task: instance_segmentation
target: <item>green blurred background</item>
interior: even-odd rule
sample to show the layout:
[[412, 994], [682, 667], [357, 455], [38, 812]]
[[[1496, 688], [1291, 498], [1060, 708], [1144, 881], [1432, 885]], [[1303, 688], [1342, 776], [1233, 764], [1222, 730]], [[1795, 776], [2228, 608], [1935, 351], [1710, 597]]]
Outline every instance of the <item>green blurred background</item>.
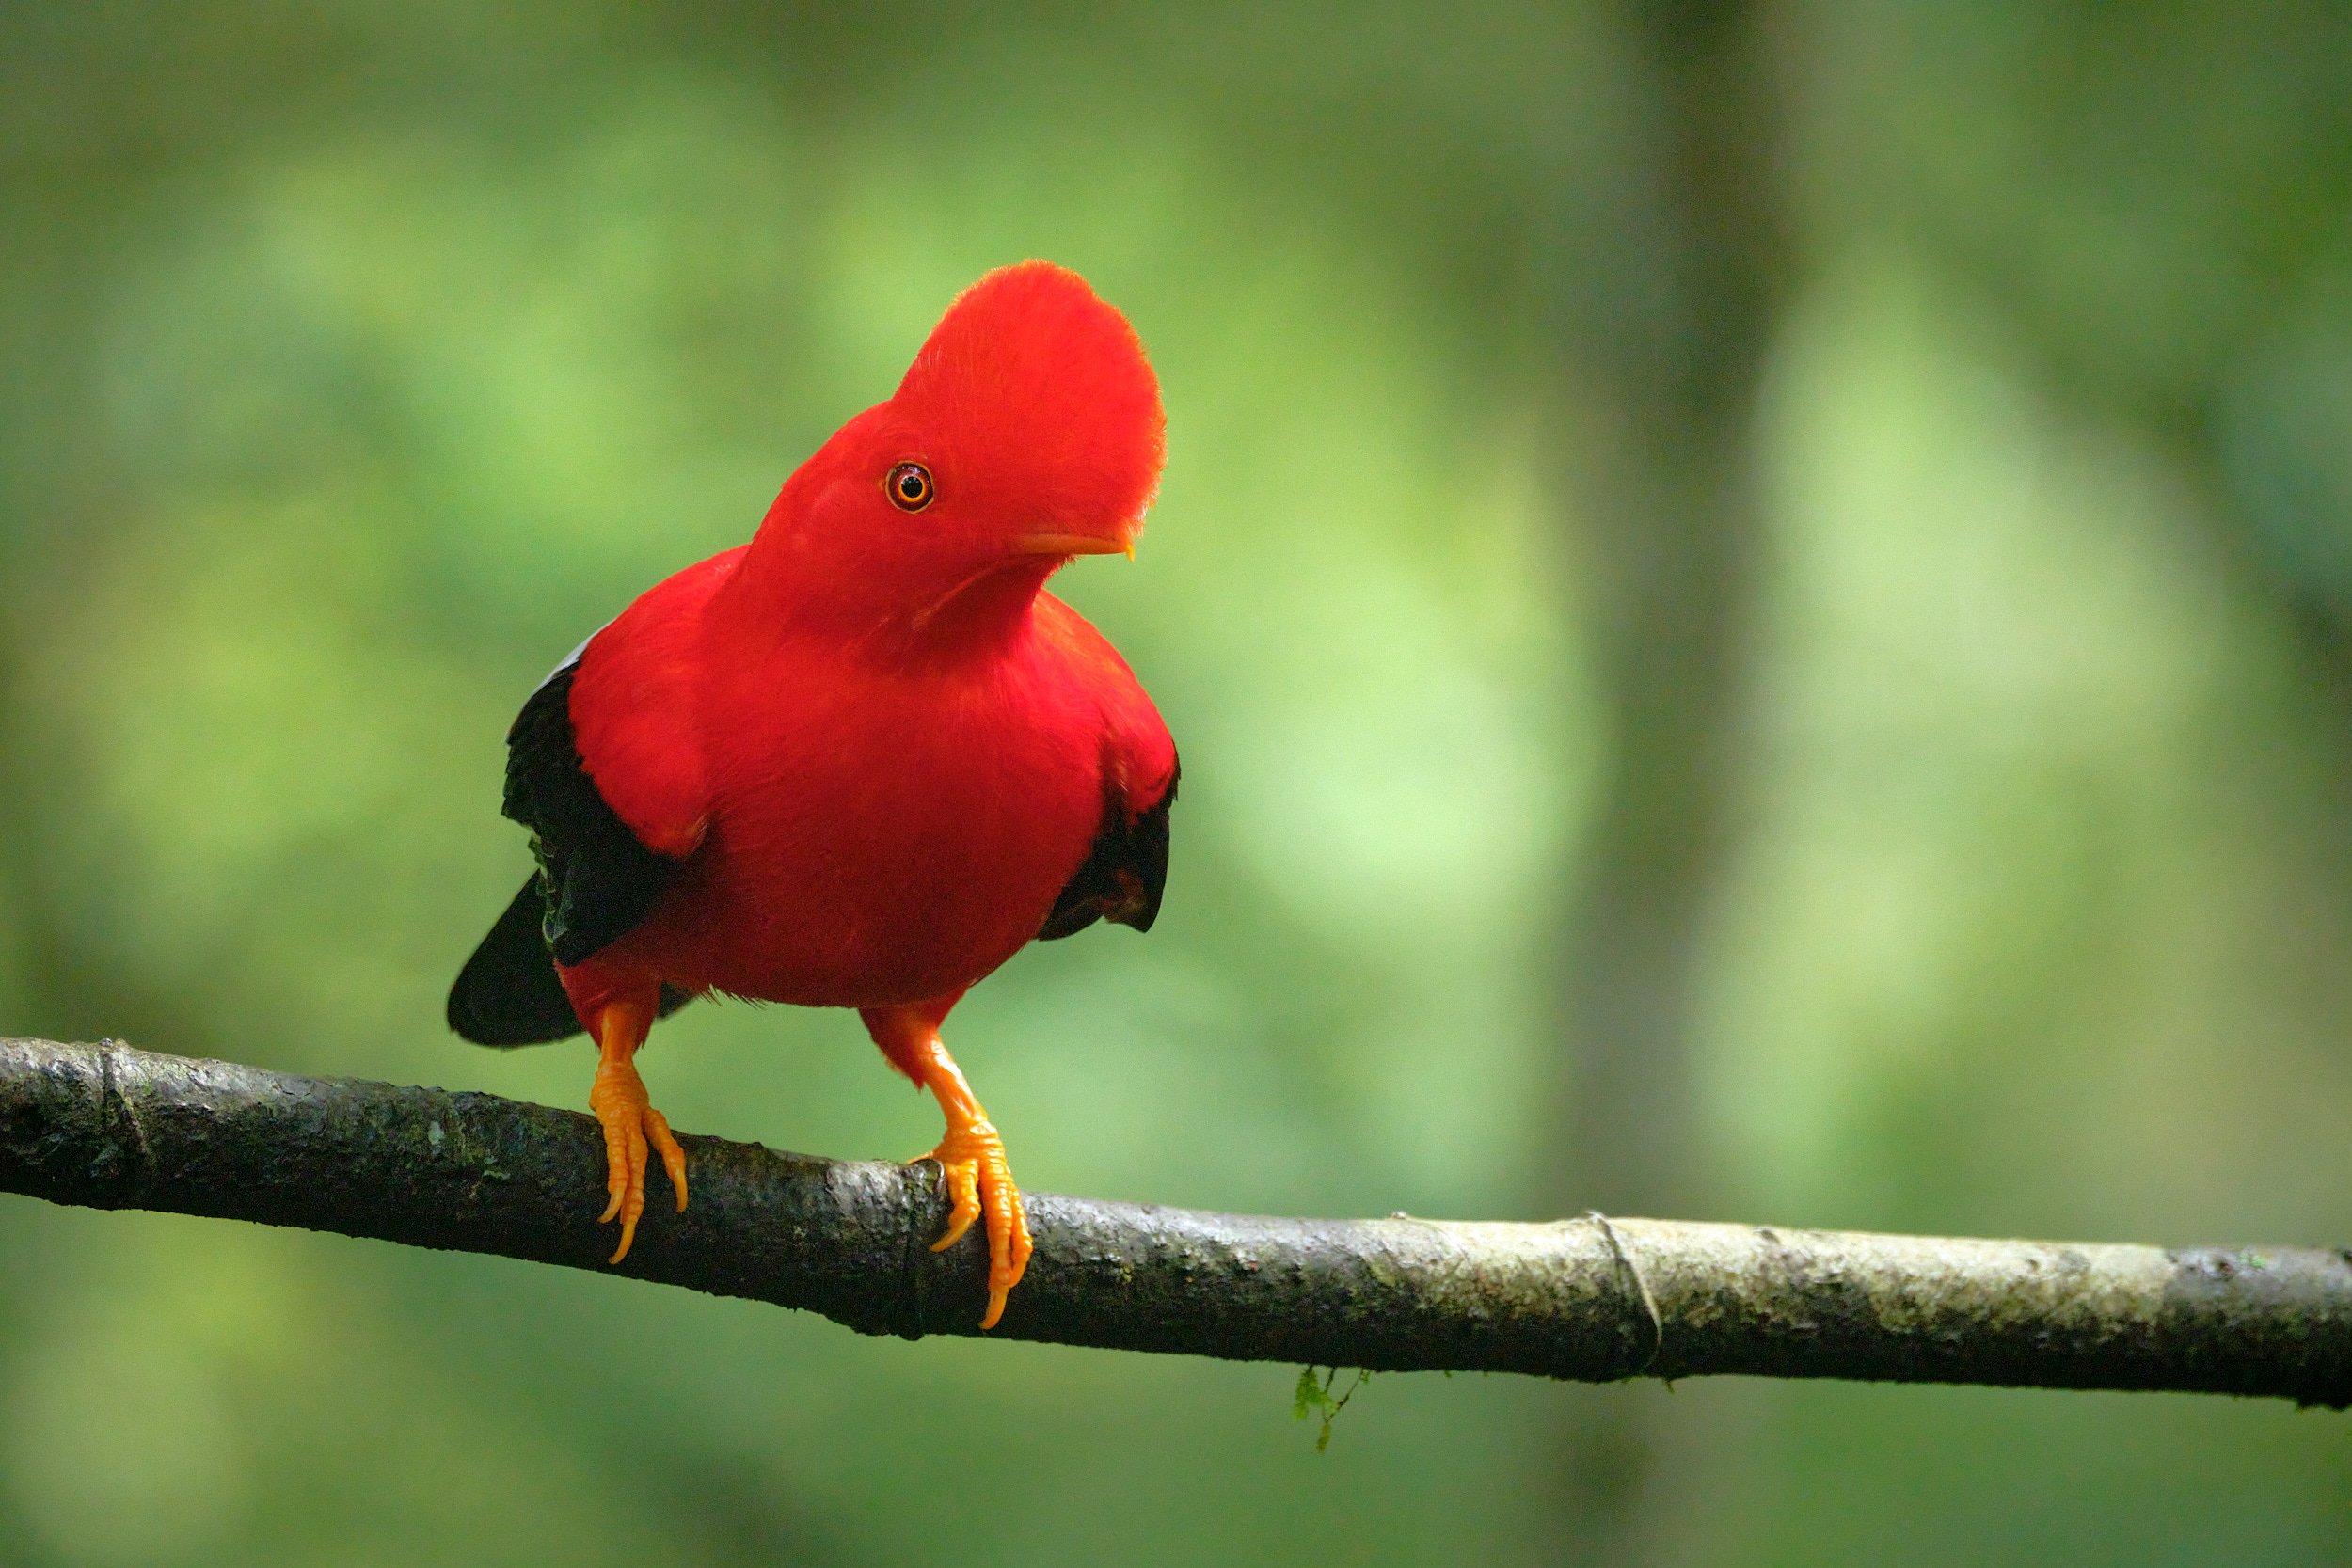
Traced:
[[[953, 1039], [1035, 1187], [1247, 1211], [1543, 1217], [1593, 1208], [1811, 1225], [2167, 1242], [2352, 1240], [2352, 9], [2311, 4], [1785, 4], [841, 8], [504, 3], [13, 4], [0, 8], [0, 1029], [585, 1103], [586, 1049], [487, 1053], [442, 1031], [443, 989], [528, 863], [497, 802], [504, 724], [553, 660], [659, 576], [745, 537], [784, 475], [846, 416], [883, 396], [951, 293], [990, 266], [1034, 254], [1078, 267], [1139, 326], [1165, 381], [1171, 463], [1138, 563], [1083, 563], [1057, 586], [1125, 649], [1181, 737], [1187, 780], [1164, 922], [1025, 953], [958, 1011]], [[1717, 1382], [1594, 1389], [1481, 1377], [1375, 1379], [1320, 1455], [1288, 1411], [1295, 1371], [1002, 1344], [864, 1340], [821, 1321], [589, 1275], [260, 1228], [0, 1201], [0, 1556], [7, 1564], [1415, 1562], [2290, 1564], [2352, 1559], [2352, 1450], [2342, 1417], [2217, 1400]], [[845, 1015], [711, 1006], [663, 1028], [644, 1068], [679, 1127], [846, 1156], [910, 1154], [937, 1130]]]

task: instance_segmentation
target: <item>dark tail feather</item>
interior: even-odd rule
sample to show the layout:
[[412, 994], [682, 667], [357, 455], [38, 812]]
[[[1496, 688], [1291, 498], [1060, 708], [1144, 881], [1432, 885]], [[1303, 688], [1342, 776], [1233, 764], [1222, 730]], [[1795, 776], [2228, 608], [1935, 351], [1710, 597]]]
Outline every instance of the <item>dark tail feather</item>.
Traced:
[[542, 931], [547, 900], [536, 874], [526, 882], [464, 966], [449, 996], [447, 1013], [449, 1026], [463, 1038], [483, 1045], [508, 1047], [551, 1042], [583, 1032], [563, 988]]
[[[557, 1041], [583, 1032], [560, 979], [542, 931], [547, 904], [536, 874], [525, 883], [461, 971], [447, 1002], [448, 1025], [464, 1039], [485, 1046], [513, 1047]], [[666, 984], [660, 988], [659, 1016], [666, 1018], [692, 1000], [695, 993]]]

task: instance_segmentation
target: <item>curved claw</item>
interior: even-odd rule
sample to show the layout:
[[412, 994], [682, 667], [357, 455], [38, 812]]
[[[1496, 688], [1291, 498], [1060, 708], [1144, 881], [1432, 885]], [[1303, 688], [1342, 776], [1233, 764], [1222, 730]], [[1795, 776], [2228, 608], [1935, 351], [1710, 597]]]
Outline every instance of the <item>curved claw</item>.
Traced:
[[617, 1264], [628, 1255], [645, 1205], [644, 1185], [651, 1155], [657, 1150], [675, 1194], [677, 1210], [683, 1212], [689, 1204], [685, 1156], [663, 1115], [650, 1105], [644, 1085], [632, 1064], [625, 1059], [601, 1062], [589, 1099], [604, 1133], [608, 1164], [608, 1202], [597, 1223], [610, 1223], [617, 1216], [622, 1226], [617, 1248], [607, 1262]]
[[945, 1152], [932, 1155], [941, 1164], [945, 1183], [953, 1205], [945, 1232], [931, 1245], [930, 1250], [938, 1252], [946, 1250], [961, 1238], [983, 1212], [978, 1191], [978, 1172], [977, 1160], [949, 1158]]
[[1033, 1248], [1020, 1191], [1011, 1178], [1002, 1139], [989, 1121], [977, 1119], [951, 1126], [931, 1156], [940, 1163], [953, 1206], [945, 1233], [932, 1245], [932, 1251], [944, 1251], [961, 1238], [976, 1220], [983, 1220], [990, 1259], [987, 1305], [980, 1328], [991, 1329], [1000, 1321], [1010, 1291], [1020, 1282]]
[[685, 1153], [674, 1134], [665, 1116], [648, 1104], [643, 1112], [644, 1130], [660, 1157], [675, 1196], [675, 1211], [682, 1213], [688, 1209], [688, 1191]]

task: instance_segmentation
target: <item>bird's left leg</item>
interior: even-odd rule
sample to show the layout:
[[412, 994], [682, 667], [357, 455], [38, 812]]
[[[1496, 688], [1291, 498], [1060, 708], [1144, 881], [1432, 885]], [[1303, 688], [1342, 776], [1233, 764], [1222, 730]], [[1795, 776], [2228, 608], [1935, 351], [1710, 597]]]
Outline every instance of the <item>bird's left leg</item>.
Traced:
[[1033, 1248], [1020, 1193], [1010, 1175], [1003, 1143], [939, 1036], [938, 1025], [957, 997], [943, 1001], [911, 1006], [864, 1009], [860, 1012], [873, 1038], [894, 1066], [931, 1092], [946, 1118], [946, 1132], [931, 1156], [941, 1164], [953, 1206], [945, 1233], [932, 1245], [935, 1252], [955, 1244], [977, 1219], [984, 1221], [989, 1252], [988, 1300], [980, 1328], [993, 1328], [1002, 1316], [1009, 1291], [1020, 1282]]
[[655, 1109], [632, 1060], [657, 1015], [658, 996], [611, 1002], [596, 1012], [595, 1034], [601, 1054], [589, 1099], [603, 1132], [607, 1149], [609, 1203], [597, 1223], [621, 1222], [619, 1244], [609, 1262], [617, 1264], [630, 1250], [637, 1223], [645, 1206], [644, 1185], [650, 1153], [658, 1151], [675, 1194], [677, 1211], [684, 1212], [689, 1202], [684, 1154], [662, 1114]]

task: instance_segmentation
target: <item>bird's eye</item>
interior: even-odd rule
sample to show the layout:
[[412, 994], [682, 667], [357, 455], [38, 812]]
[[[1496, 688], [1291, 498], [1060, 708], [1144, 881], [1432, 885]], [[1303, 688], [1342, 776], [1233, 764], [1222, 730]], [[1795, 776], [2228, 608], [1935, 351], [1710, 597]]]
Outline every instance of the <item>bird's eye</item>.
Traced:
[[928, 468], [918, 463], [907, 462], [895, 466], [886, 479], [885, 487], [894, 504], [906, 512], [919, 512], [930, 503], [934, 495], [933, 481]]

